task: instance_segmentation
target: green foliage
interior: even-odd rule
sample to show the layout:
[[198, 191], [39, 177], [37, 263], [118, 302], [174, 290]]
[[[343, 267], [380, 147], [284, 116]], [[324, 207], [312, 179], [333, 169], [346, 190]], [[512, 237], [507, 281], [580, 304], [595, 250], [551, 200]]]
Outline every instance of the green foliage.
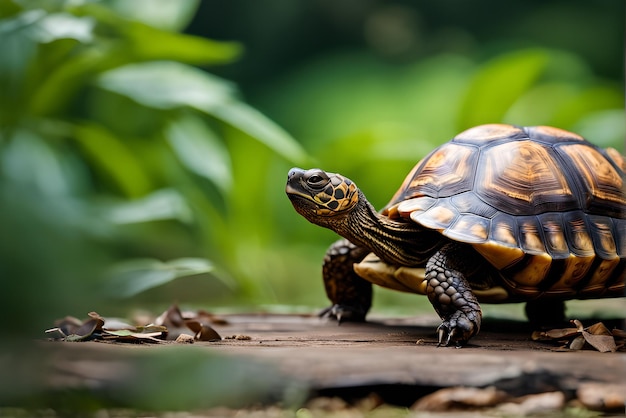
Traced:
[[[623, 152], [626, 134], [623, 119], [623, 87], [620, 82], [603, 79], [594, 74], [582, 58], [567, 52], [545, 48], [534, 47], [522, 49], [507, 49], [488, 58], [446, 53], [432, 56], [403, 65], [392, 65], [365, 53], [329, 54], [305, 63], [286, 76], [258, 91], [255, 102], [303, 142], [322, 168], [347, 175], [355, 181], [377, 208], [381, 208], [387, 203], [411, 168], [432, 149], [470, 126], [485, 123], [510, 123], [520, 125], [551, 125], [577, 132], [600, 146], [612, 146]], [[303, 260], [323, 256], [324, 246], [333, 241], [334, 235], [307, 224], [297, 214], [285, 212], [284, 219], [291, 227], [285, 240], [294, 244], [288, 258], [299, 257]], [[375, 299], [388, 309], [408, 306], [408, 312], [415, 312], [423, 299], [413, 298], [409, 305], [406, 298], [377, 289]], [[301, 269], [312, 289], [319, 283], [319, 266], [312, 271]]]
[[[385, 204], [410, 168], [430, 150], [465, 129], [483, 123], [510, 123], [520, 125], [552, 125], [579, 133], [601, 146], [611, 146], [622, 150], [625, 133], [623, 121], [623, 93], [621, 83], [598, 78], [580, 57], [567, 52], [536, 47], [527, 49], [507, 50], [488, 59], [481, 59], [455, 54], [436, 55], [404, 66], [386, 64], [369, 54], [329, 56], [305, 64], [288, 77], [260, 91], [258, 102], [272, 117], [302, 140], [313, 155], [329, 170], [341, 172], [354, 178], [379, 207]], [[300, 113], [292, 112], [293, 100], [294, 96], [302, 106]]]
[[134, 296], [148, 289], [162, 285], [175, 279], [181, 277], [211, 272], [213, 269], [213, 264], [204, 259], [190, 258], [182, 258], [169, 261], [165, 263], [158, 260], [150, 259], [135, 259], [117, 264], [110, 272], [111, 277], [107, 283], [110, 293], [113, 298], [122, 298]]
[[[156, 8], [158, 2], [76, 1], [14, 2], [0, 10], [0, 50], [3, 56], [0, 67], [0, 191], [11, 199], [0, 216], [13, 241], [1, 250], [3, 275], [0, 304], [4, 315], [31, 320], [14, 322], [14, 332], [39, 332], [57, 316], [93, 310], [102, 300], [101, 285], [110, 290], [106, 296], [128, 297], [181, 276], [213, 273], [230, 283], [230, 275], [237, 276], [237, 265], [228, 265], [229, 253], [241, 238], [232, 233], [231, 201], [237, 190], [225, 132], [230, 132], [230, 140], [262, 144], [262, 153], [301, 163], [308, 158], [298, 144], [283, 130], [239, 98], [235, 85], [196, 67], [230, 63], [242, 53], [239, 43], [220, 42], [176, 32], [192, 17], [199, 2], [173, 1]], [[253, 215], [246, 225], [256, 224]], [[119, 260], [125, 263], [110, 270]], [[165, 17], [174, 11], [175, 19]]]
[[[234, 302], [324, 305], [319, 266], [326, 247], [336, 235], [309, 224], [294, 212], [283, 192], [286, 174], [291, 165], [317, 166], [352, 177], [378, 208], [384, 206], [411, 167], [434, 147], [474, 124], [493, 122], [554, 125], [580, 133], [600, 145], [623, 149], [623, 90], [619, 82], [600, 78], [580, 55], [539, 45], [523, 48], [487, 43], [479, 48], [440, 49], [398, 65], [356, 48], [319, 54], [258, 84], [249, 94], [254, 108], [244, 101], [235, 84], [220, 77], [214, 67], [229, 65], [243, 56], [242, 45], [182, 33], [200, 3], [196, 0], [11, 1], [0, 2], [0, 193], [5, 197], [0, 222], [9, 238], [0, 249], [2, 280], [0, 308], [7, 315], [27, 318], [33, 332], [42, 329], [55, 316], [103, 309], [102, 285], [119, 289], [118, 296], [131, 295], [157, 285], [168, 290], [157, 302], [167, 304], [188, 292], [188, 286], [171, 287], [170, 279], [214, 282], [204, 296], [207, 306]], [[137, 260], [152, 260], [109, 280], [104, 273], [121, 261], [127, 267]], [[180, 259], [203, 260], [202, 268], [180, 269], [169, 262]], [[14, 324], [14, 330], [25, 329], [25, 322]], [[25, 295], [26, 305], [14, 296]]]

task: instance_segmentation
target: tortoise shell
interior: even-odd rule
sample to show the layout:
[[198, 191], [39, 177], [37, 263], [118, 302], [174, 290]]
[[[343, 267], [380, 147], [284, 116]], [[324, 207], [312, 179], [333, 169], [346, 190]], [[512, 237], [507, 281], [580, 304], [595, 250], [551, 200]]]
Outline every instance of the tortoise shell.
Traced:
[[407, 218], [423, 226], [437, 231], [452, 240], [470, 244], [496, 269], [510, 292], [524, 298], [551, 295], [565, 298], [611, 296], [623, 295], [626, 266], [626, 231], [625, 160], [617, 151], [600, 149], [576, 134], [550, 127], [522, 127], [495, 124], [480, 126], [467, 130], [433, 151], [415, 166], [382, 213], [392, 218]]

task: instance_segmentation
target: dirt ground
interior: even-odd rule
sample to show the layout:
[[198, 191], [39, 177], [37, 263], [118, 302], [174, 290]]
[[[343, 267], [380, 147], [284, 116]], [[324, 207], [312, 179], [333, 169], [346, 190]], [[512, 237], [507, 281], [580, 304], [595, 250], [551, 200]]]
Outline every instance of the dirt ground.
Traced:
[[[312, 315], [238, 314], [221, 316], [211, 325], [220, 335], [222, 340], [189, 344], [129, 344], [92, 342], [74, 343], [43, 343], [44, 349], [52, 353], [54, 360], [53, 374], [47, 380], [56, 389], [66, 387], [114, 387], [125, 373], [114, 373], [109, 365], [131, 353], [157, 353], [176, 346], [179, 354], [203, 352], [234, 363], [250, 361], [271, 367], [272, 373], [260, 378], [261, 386], [284, 386], [281, 393], [255, 403], [256, 408], [243, 410], [229, 401], [230, 407], [210, 408], [198, 416], [424, 416], [480, 416], [487, 411], [490, 416], [532, 416], [536, 414], [575, 411], [577, 415], [592, 416], [598, 411], [605, 414], [623, 415], [626, 395], [626, 352], [601, 353], [591, 349], [569, 350], [555, 343], [533, 341], [528, 323], [519, 321], [487, 319], [480, 333], [465, 348], [437, 347], [434, 316], [411, 318], [371, 318], [368, 323], [339, 325]], [[301, 389], [299, 401], [286, 412], [271, 403], [296, 386]], [[606, 322], [609, 327], [624, 326], [619, 320]], [[259, 380], [250, 373], [250, 385]], [[230, 378], [239, 385], [234, 374]]]

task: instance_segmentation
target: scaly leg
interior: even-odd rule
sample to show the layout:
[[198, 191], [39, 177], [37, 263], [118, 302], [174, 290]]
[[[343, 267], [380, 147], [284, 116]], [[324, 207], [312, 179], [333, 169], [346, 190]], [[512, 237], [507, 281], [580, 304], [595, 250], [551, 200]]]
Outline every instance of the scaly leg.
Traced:
[[469, 339], [478, 333], [481, 324], [482, 314], [480, 306], [463, 272], [472, 271], [471, 265], [476, 262], [477, 254], [469, 246], [455, 243], [451, 243], [446, 245], [431, 257], [426, 266], [427, 295], [432, 305], [443, 321], [438, 328], [438, 345], [449, 345], [452, 340], [458, 348], [466, 343]]
[[353, 265], [359, 262], [370, 252], [366, 249], [356, 246], [346, 239], [340, 239], [330, 246], [324, 259], [323, 270], [323, 277], [326, 293], [332, 304], [321, 312], [319, 316], [335, 318], [338, 322], [347, 321], [362, 322], [371, 306], [372, 296], [372, 285], [354, 272]]

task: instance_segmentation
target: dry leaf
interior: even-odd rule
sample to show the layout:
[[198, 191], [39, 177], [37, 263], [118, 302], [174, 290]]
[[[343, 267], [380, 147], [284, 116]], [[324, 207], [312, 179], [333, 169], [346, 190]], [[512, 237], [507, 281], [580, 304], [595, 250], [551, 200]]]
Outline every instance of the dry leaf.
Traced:
[[556, 329], [544, 331], [537, 331], [533, 332], [531, 338], [536, 341], [556, 340], [560, 340], [578, 335], [578, 330], [575, 328], [564, 328], [562, 329]]
[[565, 395], [561, 392], [545, 392], [547, 393], [532, 394], [513, 399], [511, 401], [498, 406], [497, 410], [507, 415], [519, 416], [540, 415], [555, 413], [562, 410], [565, 405]]
[[614, 329], [612, 330], [611, 331], [611, 336], [612, 334], [615, 338], [626, 339], [626, 331], [624, 330], [618, 329]]
[[417, 401], [411, 408], [413, 411], [430, 411], [437, 412], [480, 407], [489, 407], [501, 403], [507, 399], [509, 395], [502, 391], [498, 390], [494, 387], [483, 388], [463, 387], [454, 387], [450, 388], [444, 388], [425, 396]]
[[68, 336], [63, 332], [61, 328], [57, 327], [54, 328], [51, 328], [44, 331], [48, 336], [49, 338], [54, 339], [62, 339]]
[[184, 319], [182, 314], [179, 308], [176, 304], [173, 304], [155, 320], [155, 324], [165, 326], [169, 328], [176, 328], [184, 326]]
[[203, 341], [213, 341], [222, 339], [220, 335], [210, 326], [195, 320], [187, 320], [186, 323], [187, 327], [195, 333], [196, 340]]
[[598, 351], [603, 352], [615, 352], [619, 348], [623, 346], [623, 341], [620, 341], [619, 347], [616, 339], [623, 340], [622, 335], [626, 335], [626, 332], [619, 330], [610, 331], [603, 323], [599, 322], [586, 328], [583, 325], [581, 321], [575, 319], [571, 321], [577, 328], [570, 328], [556, 329], [545, 331], [536, 331], [532, 333], [532, 339], [536, 341], [546, 341], [565, 342], [568, 348], [574, 350], [580, 350], [584, 348], [586, 343]]
[[87, 320], [77, 329], [73, 333], [68, 335], [63, 339], [66, 341], [81, 341], [89, 339], [93, 337], [95, 333], [102, 333], [102, 327], [105, 321], [100, 317], [96, 315], [90, 316], [92, 317]]
[[584, 346], [585, 342], [585, 338], [580, 335], [573, 339], [569, 345], [569, 348], [573, 350], [581, 350]]
[[607, 329], [605, 325], [599, 322], [581, 331], [582, 335], [589, 344], [597, 350], [601, 352], [615, 352], [617, 348], [612, 332]]
[[188, 334], [181, 334], [176, 338], [175, 342], [178, 343], [183, 343], [192, 344], [195, 342], [195, 338], [192, 336]]
[[600, 352], [614, 352], [618, 349], [614, 339], [612, 335], [605, 335], [601, 334], [599, 335], [595, 335], [585, 331], [584, 330], [582, 334], [587, 343], [588, 343], [593, 347]]
[[58, 327], [65, 336], [75, 334], [78, 329], [84, 322], [76, 318], [71, 316], [67, 316], [62, 319], [55, 321], [55, 327]]
[[586, 407], [594, 410], [603, 411], [623, 411], [626, 404], [626, 384], [618, 384], [589, 382], [587, 383], [581, 383], [576, 392], [578, 400]]

